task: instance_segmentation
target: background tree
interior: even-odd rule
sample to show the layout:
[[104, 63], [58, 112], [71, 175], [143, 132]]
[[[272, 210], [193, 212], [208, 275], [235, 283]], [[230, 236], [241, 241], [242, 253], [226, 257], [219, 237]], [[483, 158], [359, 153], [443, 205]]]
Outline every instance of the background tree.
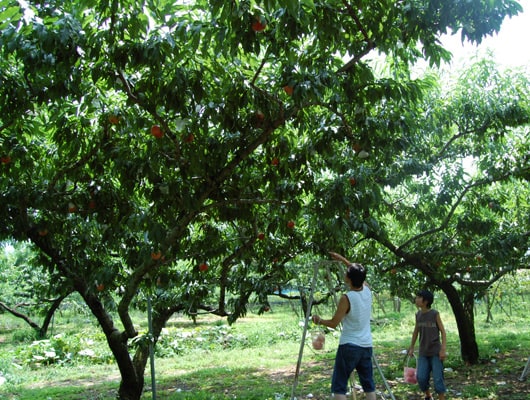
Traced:
[[[35, 337], [40, 338], [45, 337], [52, 322], [54, 314], [63, 301], [71, 292], [67, 290], [61, 285], [49, 285], [51, 279], [62, 280], [60, 276], [50, 277], [46, 271], [42, 271], [40, 267], [39, 253], [25, 242], [8, 242], [3, 243], [0, 247], [0, 310], [8, 312], [26, 321], [35, 331]], [[43, 318], [40, 323], [34, 319], [38, 316]], [[41, 235], [48, 234], [43, 229]]]
[[[361, 163], [366, 167], [356, 174], [354, 190], [342, 179], [333, 179], [321, 195], [327, 201], [315, 200], [315, 215], [324, 215], [319, 229], [325, 237], [337, 231], [355, 231], [354, 240], [360, 242], [354, 251], [367, 263], [374, 263], [393, 293], [407, 297], [421, 286], [430, 286], [442, 290], [451, 304], [458, 327], [463, 360], [472, 364], [478, 362], [479, 356], [474, 327], [474, 302], [485, 295], [489, 288], [504, 276], [528, 267], [529, 245], [528, 203], [529, 193], [528, 123], [530, 119], [528, 103], [528, 77], [520, 73], [500, 72], [491, 60], [474, 63], [452, 83], [449, 76], [438, 79], [444, 83], [443, 90], [433, 84], [421, 104], [409, 109], [405, 104], [398, 109], [393, 105], [379, 109], [378, 121], [400, 121], [404, 134], [398, 137], [399, 145], [377, 149], [372, 155], [380, 160], [374, 164]], [[322, 204], [342, 204], [335, 214]], [[373, 200], [357, 201], [366, 197]]]
[[[412, 118], [401, 119], [401, 108], [416, 103], [430, 83], [409, 78], [409, 66], [422, 57], [434, 65], [450, 58], [437, 39], [440, 33], [461, 28], [463, 37], [475, 41], [498, 30], [504, 17], [517, 14], [521, 7], [514, 1], [447, 2], [245, 1], [196, 1], [191, 4], [158, 3], [77, 1], [20, 4], [4, 0], [0, 4], [2, 19], [0, 84], [1, 180], [1, 237], [32, 241], [47, 261], [43, 264], [50, 274], [60, 274], [62, 281], [49, 282], [80, 293], [104, 332], [122, 375], [119, 398], [138, 399], [142, 392], [148, 350], [141, 339], [131, 355], [129, 344], [137, 335], [129, 310], [144, 303], [145, 295], [154, 297], [154, 339], [174, 312], [183, 312], [193, 316], [201, 309], [227, 316], [231, 323], [245, 313], [252, 294], [263, 300], [274, 284], [288, 281], [296, 270], [294, 261], [297, 255], [321, 254], [330, 245], [345, 247], [351, 243], [351, 230], [363, 233], [366, 238], [378, 238], [384, 187], [393, 187], [390, 174], [397, 159], [394, 149], [406, 146]], [[390, 57], [393, 76], [377, 76], [368, 60], [375, 50]], [[335, 228], [312, 236], [314, 216], [334, 217]], [[335, 217], [338, 211], [352, 216], [347, 224]], [[373, 190], [362, 190], [350, 181], [351, 174], [362, 185]], [[49, 233], [44, 237], [37, 232], [44, 227]], [[112, 319], [116, 306], [119, 325]]]

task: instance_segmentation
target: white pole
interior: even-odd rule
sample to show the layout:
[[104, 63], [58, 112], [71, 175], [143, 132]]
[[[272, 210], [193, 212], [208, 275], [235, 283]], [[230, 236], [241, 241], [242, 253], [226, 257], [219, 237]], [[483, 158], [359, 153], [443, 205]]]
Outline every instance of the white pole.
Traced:
[[305, 315], [304, 327], [301, 341], [300, 346], [298, 359], [297, 363], [292, 391], [291, 396], [291, 400], [296, 399], [294, 397], [298, 381], [301, 364], [307, 331], [313, 300], [314, 286], [315, 288], [317, 278], [318, 270], [318, 263], [315, 261], [313, 275], [310, 292], [310, 296]]
[[530, 370], [530, 357], [529, 357], [521, 375], [519, 379], [519, 381], [524, 381], [525, 377], [527, 376]]
[[150, 294], [147, 298], [148, 306], [148, 319], [149, 341], [150, 364], [151, 374], [152, 398], [154, 400], [156, 400], [156, 392], [155, 371], [154, 348], [154, 340], [152, 322], [152, 314], [151, 297]]

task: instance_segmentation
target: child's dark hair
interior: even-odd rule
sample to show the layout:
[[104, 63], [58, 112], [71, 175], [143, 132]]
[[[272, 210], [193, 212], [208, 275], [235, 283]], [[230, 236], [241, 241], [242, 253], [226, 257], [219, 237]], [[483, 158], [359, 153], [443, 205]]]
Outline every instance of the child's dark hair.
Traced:
[[426, 303], [427, 308], [430, 308], [433, 302], [434, 298], [434, 297], [433, 293], [427, 290], [422, 290], [417, 293], [417, 296], [422, 298]]
[[348, 266], [346, 274], [351, 281], [353, 287], [358, 288], [362, 287], [366, 278], [367, 272], [365, 268], [362, 264], [356, 263], [352, 263]]

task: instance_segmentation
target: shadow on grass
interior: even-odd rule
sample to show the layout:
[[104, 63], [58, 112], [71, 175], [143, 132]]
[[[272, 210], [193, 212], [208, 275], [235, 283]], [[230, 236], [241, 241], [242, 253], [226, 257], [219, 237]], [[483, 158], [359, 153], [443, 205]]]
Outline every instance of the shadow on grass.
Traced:
[[[287, 400], [291, 398], [295, 380], [296, 364], [288, 367], [270, 369], [262, 368], [227, 368], [217, 367], [207, 368], [188, 373], [179, 373], [172, 376], [168, 374], [157, 379], [157, 399], [184, 400], [225, 400], [229, 399], [252, 400]], [[295, 393], [297, 399], [329, 400], [329, 380], [331, 372], [329, 364], [326, 360], [318, 360], [303, 363], [299, 372]], [[146, 400], [151, 398], [150, 387], [141, 399]], [[146, 388], [151, 385], [147, 382]]]
[[[231, 368], [214, 366], [193, 371], [173, 370], [168, 367], [157, 376], [156, 395], [157, 400], [262, 400], [286, 400], [291, 398], [295, 376], [296, 364], [285, 367], [271, 368]], [[507, 352], [498, 354], [495, 359], [484, 360], [481, 364], [469, 367], [455, 362], [452, 368], [446, 372], [446, 383], [449, 390], [448, 398], [453, 400], [476, 399], [492, 399], [529, 400], [530, 382], [518, 380], [526, 360], [526, 355]], [[98, 376], [92, 380], [88, 379], [54, 382], [48, 385], [30, 388], [19, 387], [16, 395], [0, 395], [4, 400], [46, 400], [50, 399], [73, 400], [115, 400], [120, 377]], [[326, 400], [330, 399], [329, 384], [333, 364], [334, 350], [317, 354], [309, 354], [302, 363], [295, 392], [297, 400]], [[379, 352], [376, 357], [396, 400], [414, 400], [421, 399], [421, 394], [416, 386], [402, 383], [402, 356], [398, 346], [396, 351]], [[386, 399], [390, 398], [378, 369], [374, 370], [377, 390], [384, 394]], [[145, 391], [141, 400], [152, 399], [150, 376], [147, 368], [146, 373]]]
[[89, 387], [79, 385], [75, 382], [71, 382], [71, 386], [64, 386], [52, 387], [54, 383], [50, 383], [50, 387], [42, 388], [21, 389], [17, 390], [17, 395], [0, 394], [0, 398], [3, 400], [49, 400], [53, 399], [68, 400], [101, 400], [116, 399], [118, 382], [114, 385], [110, 383], [94, 384]]

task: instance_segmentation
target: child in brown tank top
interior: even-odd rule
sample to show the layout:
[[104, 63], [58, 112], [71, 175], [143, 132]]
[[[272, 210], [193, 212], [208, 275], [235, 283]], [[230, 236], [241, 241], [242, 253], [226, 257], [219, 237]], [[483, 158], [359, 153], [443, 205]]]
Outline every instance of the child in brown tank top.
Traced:
[[434, 297], [432, 293], [426, 290], [422, 290], [417, 295], [415, 301], [416, 306], [420, 309], [416, 315], [416, 322], [412, 337], [411, 344], [408, 351], [409, 356], [413, 356], [415, 344], [419, 334], [419, 353], [417, 369], [417, 377], [418, 385], [425, 394], [425, 400], [432, 400], [433, 398], [429, 389], [429, 380], [432, 371], [434, 387], [439, 400], [445, 400], [445, 394], [446, 390], [443, 373], [443, 362], [446, 357], [446, 333], [438, 311], [431, 308]]

